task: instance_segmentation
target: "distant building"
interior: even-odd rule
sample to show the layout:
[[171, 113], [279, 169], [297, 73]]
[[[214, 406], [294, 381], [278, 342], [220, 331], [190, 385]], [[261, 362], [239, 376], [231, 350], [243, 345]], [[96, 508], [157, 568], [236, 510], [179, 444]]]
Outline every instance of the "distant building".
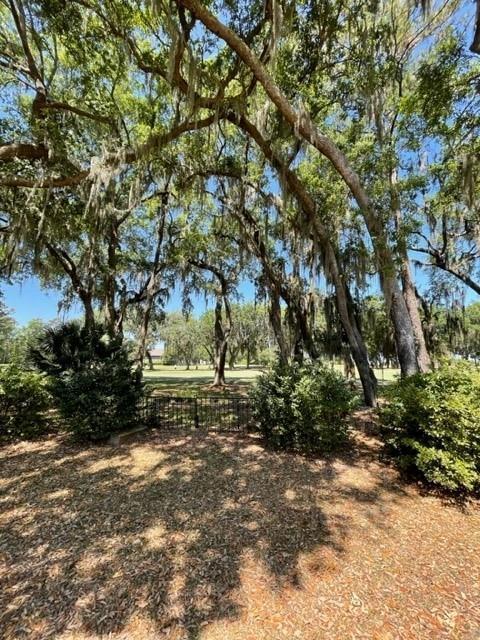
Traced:
[[163, 358], [164, 354], [164, 349], [165, 348], [162, 347], [158, 348], [154, 348], [149, 350], [150, 358], [151, 356], [152, 361], [157, 362], [158, 362]]

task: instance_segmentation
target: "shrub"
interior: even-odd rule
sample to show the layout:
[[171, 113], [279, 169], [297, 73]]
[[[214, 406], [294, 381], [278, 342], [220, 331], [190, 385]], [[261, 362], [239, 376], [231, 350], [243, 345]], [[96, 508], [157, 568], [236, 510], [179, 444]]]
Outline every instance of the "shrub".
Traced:
[[389, 402], [380, 412], [381, 421], [385, 429], [388, 442], [401, 467], [419, 474], [424, 480], [449, 490], [473, 490], [480, 485], [480, 374], [475, 367], [464, 362], [443, 363], [439, 370], [425, 374], [419, 374], [397, 382], [388, 394]]
[[13, 364], [0, 369], [0, 437], [7, 438], [30, 438], [39, 436], [48, 430], [47, 412], [50, 406], [51, 400], [47, 390], [45, 377], [37, 372], [25, 371]]
[[111, 339], [106, 336], [103, 327], [98, 325], [89, 331], [71, 322], [60, 327], [48, 329], [31, 354], [32, 359], [40, 370], [48, 374], [50, 391], [67, 428], [80, 439], [95, 440], [104, 438], [113, 433], [134, 426], [138, 419], [138, 406], [143, 393], [143, 386], [141, 380], [141, 372], [135, 370], [126, 349], [122, 346], [119, 339]]
[[295, 364], [287, 365], [276, 364], [271, 371], [259, 376], [251, 393], [254, 406], [254, 413], [262, 433], [270, 443], [279, 448], [307, 452], [331, 452], [343, 444], [347, 437], [347, 418], [354, 406], [355, 397], [344, 378], [339, 374], [320, 365], [312, 365], [300, 366]]
[[277, 356], [274, 350], [270, 348], [265, 348], [259, 352], [256, 358], [256, 362], [263, 367], [271, 367], [275, 364]]

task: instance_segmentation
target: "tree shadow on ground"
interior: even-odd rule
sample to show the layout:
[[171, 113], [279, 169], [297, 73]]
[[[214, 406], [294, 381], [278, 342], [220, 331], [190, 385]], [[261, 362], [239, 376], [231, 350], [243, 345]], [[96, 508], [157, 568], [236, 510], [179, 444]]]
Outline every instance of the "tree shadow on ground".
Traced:
[[[241, 616], [237, 597], [245, 555], [249, 553], [270, 577], [270, 589], [302, 588], [299, 556], [324, 548], [341, 555], [352, 528], [352, 515], [337, 508], [345, 499], [367, 505], [372, 522], [381, 527], [383, 506], [400, 497], [403, 492], [390, 480], [379, 475], [373, 484], [359, 486], [335, 482], [335, 464], [266, 451], [256, 438], [227, 435], [171, 435], [152, 432], [116, 449], [105, 446], [83, 448], [56, 437], [40, 443], [13, 446], [0, 451], [0, 638], [52, 639], [73, 629], [91, 636], [120, 632], [138, 615], [158, 632], [173, 627], [184, 630], [182, 637], [194, 640], [208, 623]], [[360, 455], [351, 464], [362, 464]], [[321, 561], [317, 568], [321, 580]]]
[[225, 387], [216, 390], [212, 388], [213, 376], [194, 378], [163, 377], [155, 378], [143, 378], [148, 393], [171, 395], [202, 395], [206, 394], [211, 395], [246, 395], [251, 385], [251, 381], [241, 377], [228, 379]]

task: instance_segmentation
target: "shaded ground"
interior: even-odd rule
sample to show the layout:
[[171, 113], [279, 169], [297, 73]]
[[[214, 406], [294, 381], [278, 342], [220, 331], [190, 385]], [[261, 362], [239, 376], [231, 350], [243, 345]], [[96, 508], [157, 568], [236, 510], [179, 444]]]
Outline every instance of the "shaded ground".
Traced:
[[256, 439], [232, 435], [186, 436], [149, 433], [117, 449], [104, 446], [83, 449], [54, 437], [42, 442], [10, 445], [0, 449], [0, 638], [91, 640], [102, 637], [147, 640], [156, 638], [218, 640], [338, 639], [449, 638], [480, 638], [480, 511], [477, 503], [463, 510], [400, 485], [396, 473], [378, 460], [376, 440], [358, 434], [356, 453], [333, 461], [318, 461], [266, 451]]

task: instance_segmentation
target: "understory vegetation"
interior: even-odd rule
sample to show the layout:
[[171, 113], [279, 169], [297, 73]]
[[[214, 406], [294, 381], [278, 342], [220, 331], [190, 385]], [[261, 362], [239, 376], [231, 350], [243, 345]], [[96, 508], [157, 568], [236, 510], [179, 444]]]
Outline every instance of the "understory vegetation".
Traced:
[[[77, 323], [64, 325], [33, 320], [20, 328], [0, 292], [0, 364], [13, 365], [2, 373], [3, 432], [29, 434], [47, 428], [46, 392], [64, 427], [81, 439], [97, 439], [135, 424], [142, 395], [141, 372], [156, 359], [188, 368], [204, 363], [211, 367], [211, 393], [224, 392], [229, 382], [226, 370], [239, 364], [272, 367], [256, 384], [253, 395], [261, 431], [273, 445], [298, 451], [332, 451], [344, 442], [354, 398], [346, 380], [358, 385], [365, 406], [376, 410], [383, 387], [377, 380], [377, 368], [398, 368], [402, 381], [394, 387], [381, 416], [401, 466], [446, 489], [474, 490], [478, 483], [478, 423], [475, 370], [441, 362], [446, 358], [480, 361], [480, 62], [480, 14], [471, 3], [409, 0], [298, 0], [139, 1], [111, 0], [12, 0], [0, 2], [0, 281], [16, 287], [28, 282], [55, 292], [59, 311], [79, 316]], [[321, 365], [327, 361], [343, 364], [345, 379]], [[33, 363], [41, 374], [27, 372]]]
[[21, 438], [31, 438], [41, 435], [48, 429], [49, 423], [48, 411], [53, 403], [47, 388], [47, 380], [45, 376], [37, 372], [24, 370], [12, 364], [0, 369], [0, 439]]
[[271, 370], [258, 378], [251, 392], [255, 416], [260, 431], [268, 442], [278, 448], [309, 453], [329, 453], [341, 447], [347, 441], [348, 427], [347, 417], [351, 414], [357, 399], [344, 377], [332, 370], [318, 364], [301, 366], [297, 364], [286, 365], [278, 362]]
[[401, 467], [434, 485], [450, 490], [472, 491], [480, 487], [480, 370], [464, 362], [450, 362], [433, 372], [416, 375], [398, 382], [388, 391], [388, 404], [379, 412], [390, 449]]
[[141, 372], [135, 369], [126, 349], [116, 338], [109, 337], [103, 326], [97, 325], [88, 330], [74, 322], [48, 329], [31, 353], [31, 358], [36, 367], [46, 375], [48, 388], [66, 429], [80, 439], [89, 440], [97, 440], [106, 437], [112, 433], [130, 428], [136, 424], [139, 418], [139, 407], [143, 394], [143, 385], [141, 379]]

